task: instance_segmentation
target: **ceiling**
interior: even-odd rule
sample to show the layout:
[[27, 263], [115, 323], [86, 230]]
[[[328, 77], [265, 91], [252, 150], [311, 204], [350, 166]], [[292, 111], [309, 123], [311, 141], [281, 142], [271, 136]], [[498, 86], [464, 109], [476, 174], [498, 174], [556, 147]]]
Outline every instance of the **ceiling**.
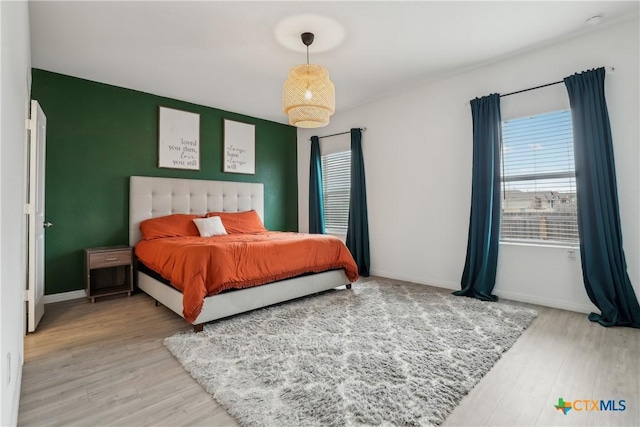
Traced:
[[[122, 2], [37, 2], [30, 2], [32, 66], [38, 68], [284, 123], [288, 121], [281, 109], [281, 89], [290, 67], [306, 61], [305, 54], [287, 49], [277, 41], [276, 26], [291, 15], [314, 14], [334, 19], [344, 28], [342, 43], [330, 50], [314, 54], [314, 44], [310, 50], [310, 62], [326, 66], [336, 87], [336, 112], [358, 106], [417, 84], [426, 84], [448, 75], [546, 44], [639, 17], [639, 1], [596, 1], [488, 2], [433, 1], [403, 2], [302, 2], [238, 1], [210, 2]], [[605, 17], [599, 26], [585, 25], [585, 19], [600, 13]], [[321, 46], [322, 27], [316, 30], [316, 46]], [[300, 33], [309, 30], [301, 24]]]

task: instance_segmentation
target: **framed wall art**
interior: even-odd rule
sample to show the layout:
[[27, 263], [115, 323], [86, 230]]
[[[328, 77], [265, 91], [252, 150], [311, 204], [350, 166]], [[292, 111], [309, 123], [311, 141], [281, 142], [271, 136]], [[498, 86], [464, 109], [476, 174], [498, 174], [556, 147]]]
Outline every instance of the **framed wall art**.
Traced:
[[224, 135], [223, 172], [247, 174], [255, 174], [255, 125], [233, 121], [224, 119]]
[[163, 168], [183, 169], [192, 170], [200, 170], [200, 114], [188, 112], [160, 106], [159, 111], [159, 158], [158, 167]]

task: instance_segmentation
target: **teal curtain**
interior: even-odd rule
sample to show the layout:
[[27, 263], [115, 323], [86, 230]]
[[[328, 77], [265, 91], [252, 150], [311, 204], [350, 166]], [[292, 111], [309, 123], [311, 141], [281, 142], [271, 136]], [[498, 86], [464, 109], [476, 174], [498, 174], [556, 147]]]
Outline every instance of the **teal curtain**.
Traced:
[[466, 259], [461, 284], [461, 290], [454, 292], [455, 295], [472, 297], [495, 302], [499, 298], [492, 293], [495, 283], [497, 265], [500, 221], [500, 162], [501, 128], [500, 97], [497, 93], [471, 100], [473, 127], [473, 162], [471, 208]]
[[346, 245], [355, 259], [360, 276], [369, 277], [370, 267], [369, 233], [367, 207], [365, 174], [361, 140], [362, 134], [360, 128], [354, 128], [350, 130], [351, 136], [351, 182], [350, 199]]
[[322, 167], [320, 150], [319, 145], [319, 138], [316, 136], [311, 136], [311, 143], [310, 171], [309, 182], [309, 233], [314, 234], [325, 234], [324, 221], [323, 195], [322, 174]]
[[573, 123], [578, 222], [583, 276], [586, 290], [591, 301], [601, 310], [601, 314], [591, 313], [588, 318], [605, 326], [628, 326], [640, 328], [640, 307], [629, 278], [623, 251], [612, 138], [604, 90], [605, 68], [600, 68], [571, 76], [564, 79], [569, 95]]

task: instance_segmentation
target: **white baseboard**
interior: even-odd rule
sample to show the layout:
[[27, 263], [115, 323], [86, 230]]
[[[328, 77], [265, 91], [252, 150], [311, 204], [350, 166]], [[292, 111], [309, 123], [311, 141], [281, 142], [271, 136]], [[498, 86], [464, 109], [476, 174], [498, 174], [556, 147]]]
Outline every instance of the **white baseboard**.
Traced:
[[460, 288], [460, 284], [458, 283], [447, 282], [443, 281], [427, 279], [420, 277], [403, 274], [399, 274], [393, 273], [386, 271], [373, 269], [370, 271], [371, 275], [387, 278], [405, 281], [415, 283], [434, 286], [447, 289], [456, 290]]
[[63, 301], [75, 299], [84, 298], [87, 296], [85, 290], [76, 290], [72, 291], [47, 295], [44, 296], [44, 303], [46, 304]]
[[[589, 313], [594, 311], [598, 311], [596, 307], [587, 305], [555, 300], [542, 297], [514, 292], [504, 291], [494, 291], [494, 294], [501, 298], [509, 300], [521, 302], [554, 308], [581, 313]], [[447, 289], [456, 290], [460, 289], [460, 284], [451, 282], [428, 279], [409, 275], [393, 273], [381, 270], [376, 270], [372, 269], [371, 274], [375, 276], [383, 277], [415, 283], [433, 286]]]
[[494, 294], [501, 298], [521, 302], [570, 311], [581, 313], [585, 313], [598, 312], [599, 310], [594, 306], [590, 306], [582, 304], [578, 304], [564, 301], [560, 301], [532, 295], [523, 294], [515, 292], [503, 291], [494, 291]]

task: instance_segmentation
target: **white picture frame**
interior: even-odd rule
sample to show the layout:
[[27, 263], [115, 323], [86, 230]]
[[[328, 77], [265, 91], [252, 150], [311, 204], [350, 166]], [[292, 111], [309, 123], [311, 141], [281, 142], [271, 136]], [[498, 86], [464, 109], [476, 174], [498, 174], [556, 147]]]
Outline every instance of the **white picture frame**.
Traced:
[[223, 172], [229, 173], [250, 174], [255, 174], [255, 125], [224, 119]]
[[159, 109], [159, 123], [158, 168], [164, 168], [194, 170], [200, 171], [200, 115], [196, 113], [188, 112], [160, 106]]

